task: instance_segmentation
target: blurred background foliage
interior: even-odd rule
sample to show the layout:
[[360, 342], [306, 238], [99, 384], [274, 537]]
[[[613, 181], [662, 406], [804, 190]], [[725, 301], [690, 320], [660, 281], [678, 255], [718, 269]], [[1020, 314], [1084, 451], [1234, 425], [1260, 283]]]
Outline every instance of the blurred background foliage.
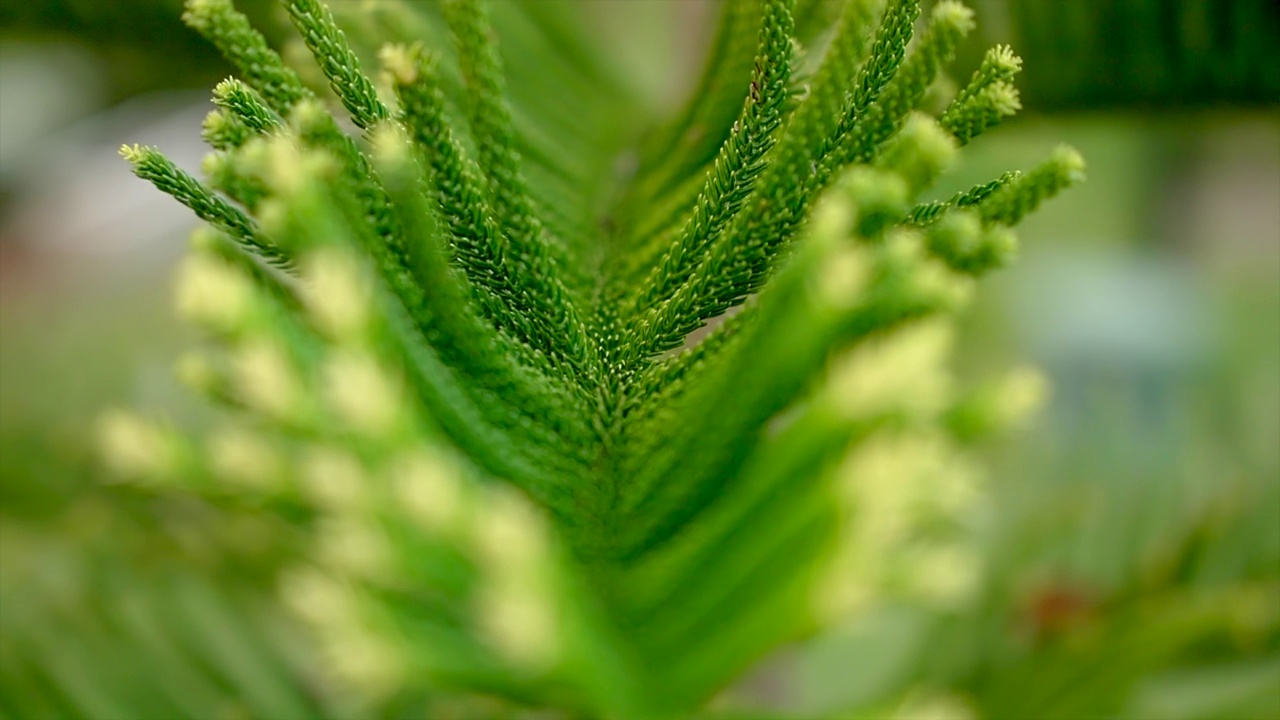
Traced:
[[[765, 706], [786, 717], [1280, 718], [1280, 52], [1280, 5], [1271, 0], [974, 0], [986, 33], [973, 47], [1008, 41], [1026, 61], [1023, 116], [974, 143], [938, 192], [948, 196], [1067, 139], [1090, 160], [1090, 179], [1022, 226], [1023, 258], [986, 288], [964, 331], [962, 371], [1030, 361], [1049, 374], [1054, 396], [1034, 428], [987, 449], [995, 492], [973, 527], [989, 551], [979, 601], [943, 613], [896, 606], [784, 654], [723, 695], [716, 713], [741, 718]], [[117, 145], [147, 137], [194, 169], [208, 88], [230, 70], [178, 20], [181, 0], [28, 0], [0, 6], [0, 716], [124, 718], [144, 707], [152, 717], [287, 718], [357, 714], [318, 677], [305, 644], [270, 601], [273, 574], [290, 548], [290, 530], [249, 509], [153, 497], [102, 485], [87, 437], [100, 409], [121, 403], [155, 409], [184, 424], [202, 423], [204, 411], [178, 391], [169, 368], [188, 339], [169, 312], [169, 270], [190, 222], [115, 160]], [[677, 98], [696, 69], [712, 2], [668, 0], [585, 2], [628, 77], [660, 104]], [[241, 0], [240, 4], [274, 40], [288, 39], [271, 1]], [[445, 708], [426, 699], [378, 714], [447, 717]], [[506, 711], [482, 704], [448, 707], [455, 717], [495, 717]]]
[[1027, 104], [1046, 110], [1112, 109], [1141, 107], [1147, 109], [1212, 107], [1227, 104], [1256, 106], [1273, 104], [1280, 95], [1280, 57], [1273, 51], [1280, 28], [1280, 9], [1273, 0], [1130, 0], [977, 0], [974, 7], [990, 19], [987, 32], [1015, 45], [1026, 62], [1026, 72], [1020, 84]]
[[[141, 93], [161, 89], [206, 87], [229, 75], [232, 69], [213, 47], [202, 41], [198, 34], [181, 23], [182, 0], [130, 0], [126, 2], [103, 2], [99, 0], [41, 0], [37, 2], [9, 2], [0, 7], [0, 25], [6, 40], [28, 43], [75, 43], [91, 49], [106, 71], [104, 94], [113, 102]], [[282, 39], [284, 26], [269, 0], [247, 0], [236, 5], [274, 40]]]

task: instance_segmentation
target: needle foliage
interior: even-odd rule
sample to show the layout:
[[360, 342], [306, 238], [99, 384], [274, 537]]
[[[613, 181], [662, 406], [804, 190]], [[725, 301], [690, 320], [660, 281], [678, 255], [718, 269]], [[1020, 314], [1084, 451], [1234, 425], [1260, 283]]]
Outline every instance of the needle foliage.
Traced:
[[944, 604], [964, 595], [977, 561], [960, 525], [980, 494], [964, 452], [971, 439], [1010, 422], [1035, 394], [1035, 380], [1021, 374], [972, 392], [956, 386], [947, 367], [952, 321], [983, 274], [1006, 265], [1017, 251], [1010, 227], [1082, 176], [1082, 160], [1070, 148], [946, 200], [929, 195], [962, 146], [1018, 110], [1016, 55], [997, 46], [937, 117], [924, 111], [975, 16], [956, 0], [921, 8], [919, 0], [746, 0], [723, 3], [708, 57], [685, 107], [654, 114], [570, 2], [282, 3], [312, 64], [293, 69], [227, 0], [189, 0], [184, 18], [240, 70], [217, 88], [204, 133], [213, 150], [199, 179], [147, 146], [122, 150], [135, 171], [204, 219], [177, 279], [178, 308], [208, 339], [180, 368], [184, 381], [226, 410], [224, 425], [198, 438], [126, 413], [103, 419], [106, 458], [140, 486], [289, 519], [291, 549], [277, 579], [281, 601], [306, 623], [334, 693], [377, 715], [421, 697], [438, 717], [453, 694], [563, 710], [573, 717], [688, 717], [781, 644], [817, 634], [891, 596]]

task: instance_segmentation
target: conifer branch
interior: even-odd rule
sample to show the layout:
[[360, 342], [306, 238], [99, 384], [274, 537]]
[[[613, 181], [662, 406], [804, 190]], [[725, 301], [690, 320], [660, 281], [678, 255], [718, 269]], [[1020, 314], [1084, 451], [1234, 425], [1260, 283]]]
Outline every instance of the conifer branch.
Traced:
[[280, 117], [273, 112], [253, 90], [235, 78], [230, 78], [215, 86], [213, 100], [216, 106], [224, 110], [255, 134], [264, 135], [278, 129], [281, 124]]
[[211, 187], [223, 193], [250, 212], [254, 212], [258, 210], [262, 201], [267, 197], [268, 191], [258, 179], [250, 176], [237, 166], [243, 164], [240, 160], [241, 155], [232, 151], [225, 151], [208, 154], [202, 163], [202, 170]]
[[1018, 179], [1022, 174], [1018, 171], [1009, 171], [994, 180], [980, 184], [968, 190], [958, 193], [947, 201], [923, 203], [916, 206], [909, 215], [908, 222], [915, 225], [927, 225], [939, 217], [950, 208], [964, 208], [976, 205], [1001, 188]]
[[1017, 176], [974, 204], [985, 222], [1013, 226], [1044, 202], [1068, 187], [1083, 180], [1085, 166], [1082, 157], [1074, 149], [1064, 146], [1056, 149], [1046, 161], [1025, 175]]
[[959, 139], [962, 145], [998, 123], [1003, 119], [1016, 113], [1020, 108], [1018, 93], [1012, 82], [1021, 69], [1021, 61], [1008, 46], [1001, 45], [992, 48], [985, 54], [982, 62], [967, 85], [959, 92], [939, 118], [939, 122]]
[[235, 10], [231, 0], [187, 0], [183, 19], [191, 27], [196, 30], [217, 48], [278, 115], [286, 117], [294, 104], [314, 96], [305, 87], [296, 72], [288, 68], [276, 52], [270, 48], [265, 38], [253, 28], [245, 16]]
[[877, 100], [885, 87], [896, 75], [906, 55], [907, 47], [914, 34], [914, 25], [920, 13], [920, 3], [913, 0], [889, 0], [876, 33], [868, 61], [861, 69], [852, 96], [841, 114], [836, 131], [826, 138], [818, 156], [825, 158]]
[[[704, 381], [693, 394], [678, 401], [699, 415], [676, 422], [659, 416], [663, 425], [700, 428], [695, 435], [667, 439], [665, 445], [638, 448], [634, 457], [643, 458], [643, 466], [630, 469], [634, 479], [625, 508], [636, 515], [628, 527], [644, 528], [642, 518], [664, 518], [659, 523], [640, 530], [640, 536], [623, 545], [629, 558], [651, 551], [655, 545], [668, 539], [672, 528], [680, 526], [682, 514], [703, 506], [742, 459], [728, 454], [734, 446], [730, 439], [758, 431], [766, 421], [793, 400], [816, 365], [825, 360], [825, 350], [842, 338], [851, 339], [901, 321], [950, 306], [955, 296], [952, 281], [937, 277], [924, 285], [899, 286], [900, 279], [916, 275], [922, 260], [910, 249], [914, 240], [901, 236], [884, 250], [882, 271], [868, 268], [866, 260], [846, 250], [842, 252], [836, 239], [845, 231], [839, 222], [815, 228], [810, 250], [794, 259], [787, 279], [779, 277], [771, 293], [760, 297], [761, 310], [751, 324], [751, 336], [735, 343], [733, 356], [723, 358], [715, 380]], [[785, 362], [800, 363], [795, 366], [769, 366], [766, 345], [779, 342], [790, 349]], [[799, 284], [816, 273], [819, 267], [824, 268], [817, 293]], [[669, 463], [680, 463], [682, 480], [678, 487], [662, 481], [673, 474]], [[850, 305], [840, 298], [862, 291], [869, 305]], [[665, 435], [656, 427], [639, 434], [654, 443]], [[830, 214], [854, 216], [837, 205]], [[806, 357], [804, 347], [814, 341], [813, 354]], [[769, 378], [768, 382], [744, 381], [752, 377]], [[864, 186], [850, 186], [845, 192], [862, 190]]]
[[[422, 289], [419, 303], [409, 309], [414, 316], [426, 320], [426, 333], [433, 346], [440, 348], [452, 365], [465, 368], [472, 380], [493, 395], [493, 408], [508, 404], [523, 411], [527, 421], [537, 421], [561, 436], [553, 440], [565, 453], [572, 453], [589, 434], [572, 411], [579, 400], [558, 378], [541, 373], [521, 344], [484, 322], [473, 299], [473, 288], [448, 264], [448, 249], [435, 218], [437, 211], [427, 203], [423, 178], [412, 155], [408, 139], [386, 125], [375, 138], [376, 160], [404, 231], [416, 285]], [[539, 438], [544, 444], [550, 440], [545, 436]]]
[[225, 232], [250, 251], [276, 264], [287, 267], [289, 263], [288, 256], [265, 238], [253, 220], [218, 196], [192, 176], [176, 167], [170, 160], [153, 148], [134, 145], [121, 147], [120, 153], [132, 166], [137, 176], [148, 181], [192, 210], [198, 217]]
[[240, 147], [248, 141], [255, 134], [242, 120], [226, 110], [219, 108], [210, 112], [203, 123], [201, 136], [204, 141], [217, 151], [224, 151]]
[[583, 355], [591, 350], [575, 299], [567, 288], [577, 283], [566, 282], [576, 271], [559, 239], [548, 235], [536, 214], [521, 172], [521, 160], [515, 146], [511, 114], [492, 27], [482, 0], [450, 0], [445, 6], [445, 16], [457, 41], [459, 62], [466, 85], [466, 108], [477, 150], [477, 162], [500, 233], [505, 238], [516, 273], [524, 280], [535, 322], [547, 324], [565, 343], [554, 350], [557, 355], [579, 368], [583, 367]]
[[[295, 534], [280, 595], [324, 650], [321, 663], [370, 710], [435, 714], [440, 687], [619, 720], [687, 717], [767, 651], [848, 617], [851, 591], [894, 598], [955, 546], [961, 492], [888, 463], [917, 456], [905, 442], [937, 442], [950, 454], [1007, 421], [1013, 401], [954, 391], [946, 367], [952, 315], [964, 306], [975, 280], [1010, 261], [1017, 249], [1010, 226], [1082, 176], [1082, 160], [1064, 148], [1027, 174], [1010, 173], [939, 202], [921, 201], [964, 144], [1016, 110], [1016, 56], [997, 47], [937, 120], [918, 109], [973, 20], [956, 0], [936, 2], [924, 33], [913, 39], [920, 0], [847, 0], [834, 29], [832, 0], [725, 1], [704, 72], [689, 103], [665, 122], [648, 116], [626, 77], [596, 54], [572, 3], [544, 1], [488, 7], [482, 0], [329, 8], [320, 0], [285, 0], [290, 18], [323, 76], [364, 134], [353, 139], [226, 0], [188, 0], [186, 18], [240, 69], [219, 86], [202, 134], [215, 151], [205, 159], [206, 187], [151, 148], [124, 149], [136, 172], [207, 221], [180, 272], [176, 305], [207, 342], [178, 366], [183, 383], [223, 406], [230, 421], [201, 441], [128, 415], [103, 421], [104, 449], [113, 468], [151, 492], [188, 492], [281, 519]], [[391, 36], [381, 55], [386, 82], [375, 85], [357, 59], [377, 45], [370, 34]], [[696, 343], [688, 333], [739, 304], [745, 305]], [[906, 518], [886, 488], [930, 510]], [[811, 77], [808, 57], [828, 36], [827, 54]], [[883, 533], [875, 523], [902, 515], [902, 533]], [[287, 279], [260, 260], [290, 268]]]
[[916, 108], [941, 67], [951, 60], [960, 42], [974, 26], [973, 12], [955, 0], [943, 0], [934, 8], [924, 35], [914, 49], [884, 88], [876, 102], [857, 118], [849, 132], [823, 161], [824, 166], [835, 169], [853, 163], [867, 162], [873, 159], [878, 148], [899, 129], [908, 112]]
[[760, 32], [766, 0], [721, 3], [715, 39], [699, 80], [681, 114], [657, 131], [644, 149], [637, 172], [636, 199], [648, 205], [659, 202], [685, 180], [713, 161], [728, 135], [734, 121], [740, 119], [744, 87], [750, 82], [759, 54]]
[[522, 341], [548, 353], [554, 352], [539, 336], [533, 324], [532, 298], [521, 292], [513, 252], [497, 227], [478, 174], [445, 121], [444, 96], [437, 80], [436, 62], [418, 49], [392, 48], [384, 51], [384, 63], [392, 74], [402, 109], [402, 120], [427, 159], [431, 170], [431, 184], [443, 217], [451, 233], [454, 257], [481, 293], [480, 302], [487, 316], [501, 327], [507, 327]]
[[[487, 10], [481, 0], [450, 0], [445, 6], [445, 14], [457, 42], [460, 66], [467, 87], [466, 109], [477, 151], [477, 161], [502, 232], [518, 255], [534, 257], [546, 252], [541, 246], [547, 242], [535, 217], [521, 174], [519, 157], [514, 146], [514, 132], [500, 63]], [[534, 267], [535, 271], [547, 272], [549, 267]]]
[[288, 0], [286, 6], [291, 20], [328, 80], [332, 89], [359, 127], [366, 129], [391, 115], [378, 96], [373, 84], [362, 70], [360, 61], [347, 42], [344, 33], [337, 25], [330, 10], [318, 0]]
[[1006, 118], [1014, 115], [1022, 108], [1018, 92], [1009, 82], [997, 82], [985, 88], [963, 104], [952, 106], [942, 120], [962, 144], [966, 144], [987, 130], [997, 125]]
[[490, 316], [515, 325], [514, 330], [523, 341], [547, 353], [550, 358], [581, 368], [582, 359], [591, 349], [585, 339], [585, 329], [566, 289], [549, 264], [550, 260], [543, 250], [521, 251], [511, 245], [511, 238], [503, 233], [490, 204], [484, 185], [444, 121], [444, 97], [435, 79], [434, 63], [418, 51], [390, 50], [383, 59], [392, 71], [403, 109], [403, 118], [430, 160], [442, 209], [453, 233], [460, 259], [474, 282], [494, 296], [506, 312], [491, 307]]
[[[719, 288], [710, 292], [715, 299], [711, 308], [728, 307], [759, 284], [767, 270], [765, 259], [790, 236], [806, 208], [807, 194], [822, 141], [834, 132], [847, 98], [847, 90], [867, 51], [867, 32], [879, 0], [854, 0], [846, 5], [828, 53], [811, 84], [808, 97], [792, 115], [750, 201], [749, 209], [738, 214], [733, 225], [719, 242], [721, 254], [728, 248], [753, 262], [747, 282], [733, 282], [735, 289]], [[699, 313], [707, 316], [719, 310], [705, 309]]]
[[[991, 48], [984, 54], [983, 59], [969, 82], [956, 96], [951, 103], [951, 107], [960, 106], [971, 100], [987, 88], [998, 83], [1012, 83], [1022, 68], [1022, 61], [1008, 45], [998, 45]], [[947, 111], [939, 118], [945, 123]]]
[[936, 222], [928, 226], [926, 245], [929, 251], [941, 259], [955, 271], [977, 275], [1002, 266], [1009, 262], [1017, 251], [1017, 242], [1006, 228], [999, 225], [984, 227], [979, 216], [971, 210], [956, 210], [945, 214]]
[[[678, 301], [658, 311], [671, 317], [660, 321], [672, 328], [656, 350], [674, 347], [685, 334], [737, 303], [764, 281], [777, 249], [791, 237], [802, 216], [797, 210], [809, 202], [839, 164], [830, 160], [832, 148], [846, 132], [845, 127], [851, 117], [858, 117], [873, 103], [898, 68], [919, 10], [918, 2], [894, 2], [885, 10], [868, 62], [861, 68], [855, 92], [830, 134], [816, 152], [797, 151], [799, 139], [778, 162], [770, 164], [771, 177], [766, 178], [752, 212], [739, 214], [736, 225], [715, 244], [697, 276], [702, 287], [682, 287]], [[829, 76], [821, 72], [818, 79], [824, 86], [812, 101], [823, 104], [846, 70], [839, 64], [845, 53], [850, 54], [859, 46], [853, 28], [864, 18], [859, 12], [867, 10], [854, 5], [848, 12], [846, 30], [837, 38]], [[809, 116], [802, 107], [796, 138], [803, 137], [809, 126], [819, 126], [820, 109]], [[736, 272], [723, 271], [736, 264]], [[805, 157], [815, 158], [806, 164]]]
[[[643, 321], [638, 345], [648, 354], [677, 346], [689, 328], [672, 329], [667, 318], [677, 314], [682, 303], [672, 296], [689, 283], [692, 273], [704, 260], [707, 250], [738, 211], [751, 192], [757, 177], [764, 168], [764, 157], [775, 142], [774, 133], [782, 121], [782, 108], [787, 96], [786, 82], [790, 72], [791, 34], [790, 2], [771, 0], [766, 5], [755, 70], [740, 117], [709, 173], [703, 191], [677, 239], [643, 285], [645, 292], [635, 300], [637, 310], [663, 303]], [[660, 309], [668, 302], [675, 305], [675, 311]]]

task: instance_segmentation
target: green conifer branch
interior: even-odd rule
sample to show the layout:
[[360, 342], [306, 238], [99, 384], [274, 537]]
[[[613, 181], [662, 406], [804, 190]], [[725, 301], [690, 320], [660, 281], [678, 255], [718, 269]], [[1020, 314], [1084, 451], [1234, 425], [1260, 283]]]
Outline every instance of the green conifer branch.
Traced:
[[847, 135], [822, 162], [827, 166], [835, 169], [852, 163], [869, 162], [874, 158], [878, 148], [900, 128], [908, 112], [917, 107], [942, 66], [951, 61], [959, 44], [974, 26], [973, 12], [955, 0], [944, 0], [934, 7], [925, 32], [914, 49], [884, 88], [877, 100], [855, 123]]
[[[372, 709], [409, 706], [444, 685], [589, 717], [684, 718], [771, 648], [832, 625], [849, 610], [849, 584], [868, 595], [895, 593], [942, 552], [933, 532], [956, 521], [955, 508], [907, 522], [906, 539], [872, 534], [882, 488], [911, 489], [932, 509], [957, 492], [890, 468], [904, 437], [958, 446], [998, 426], [1007, 409], [990, 392], [956, 396], [945, 368], [947, 323], [979, 276], [1008, 262], [1016, 249], [1009, 227], [1081, 176], [1079, 156], [1063, 149], [1027, 175], [1011, 173], [939, 202], [921, 202], [962, 145], [1016, 109], [1016, 57], [997, 47], [936, 121], [918, 108], [973, 21], [955, 0], [940, 1], [911, 48], [918, 0], [849, 0], [831, 29], [829, 0], [726, 2], [706, 69], [689, 104], [643, 140], [630, 117], [644, 106], [597, 56], [566, 4], [449, 4], [327, 8], [318, 0], [287, 0], [290, 16], [325, 78], [365, 134], [352, 139], [225, 0], [189, 0], [187, 17], [239, 66], [241, 78], [220, 84], [203, 134], [215, 149], [204, 168], [219, 197], [152, 150], [128, 149], [135, 170], [210, 222], [180, 274], [178, 308], [208, 336], [208, 347], [179, 366], [184, 382], [226, 407], [234, 422], [198, 444], [156, 423], [113, 417], [103, 433], [114, 466], [157, 492], [168, 486], [293, 517], [310, 567], [291, 570], [281, 596], [310, 626], [332, 672]], [[381, 53], [395, 107], [384, 104], [356, 58], [377, 48], [374, 31], [403, 42]], [[830, 30], [826, 58], [807, 77], [809, 43]], [[739, 303], [744, 305], [696, 344], [687, 333]], [[297, 277], [283, 278], [258, 258], [290, 263]], [[596, 289], [583, 279], [601, 266]]]
[[287, 116], [294, 104], [314, 96], [305, 87], [296, 72], [288, 68], [278, 54], [270, 48], [265, 38], [253, 28], [245, 16], [235, 10], [231, 0], [187, 0], [183, 20], [215, 46], [224, 57], [236, 67], [251, 87], [258, 91], [271, 108], [280, 116]]
[[490, 320], [510, 330], [520, 340], [555, 358], [554, 342], [536, 330], [534, 300], [521, 286], [529, 279], [518, 276], [513, 251], [498, 228], [476, 170], [446, 123], [443, 93], [437, 80], [435, 60], [416, 49], [392, 49], [384, 52], [384, 62], [392, 74], [402, 109], [402, 119], [427, 159], [432, 171], [431, 182], [443, 217], [451, 233], [455, 258], [481, 293], [480, 302]]
[[163, 192], [172, 196], [192, 210], [198, 217], [227, 233], [248, 250], [275, 264], [285, 267], [290, 263], [287, 255], [265, 238], [255, 222], [242, 212], [225, 201], [191, 175], [179, 169], [155, 148], [136, 146], [122, 146], [120, 153], [132, 166], [137, 176], [150, 182]]
[[961, 209], [945, 213], [927, 229], [927, 249], [954, 270], [975, 275], [1006, 265], [1017, 252], [1017, 242], [1007, 228], [997, 225], [984, 227], [978, 214], [974, 211]]
[[911, 0], [889, 0], [875, 35], [868, 62], [859, 71], [857, 83], [849, 100], [840, 116], [836, 131], [826, 138], [818, 155], [825, 158], [831, 151], [863, 116], [877, 99], [885, 87], [896, 75], [906, 55], [907, 47], [914, 34], [914, 25], [920, 13], [920, 4]]
[[[667, 329], [667, 334], [652, 346], [655, 352], [678, 345], [681, 338], [710, 318], [739, 302], [765, 279], [777, 249], [792, 236], [802, 216], [794, 208], [803, 207], [824, 184], [838, 164], [828, 159], [834, 155], [831, 148], [845, 133], [849, 118], [861, 115], [894, 75], [911, 37], [913, 23], [919, 12], [919, 4], [912, 2], [892, 3], [884, 12], [872, 49], [871, 60], [862, 67], [854, 94], [831, 135], [826, 138], [818, 151], [807, 155], [819, 159], [804, 167], [805, 153], [794, 151], [769, 167], [778, 173], [763, 184], [754, 212], [738, 214], [736, 226], [717, 241], [696, 276], [702, 287], [683, 286], [669, 305], [653, 312], [662, 316], [649, 322]], [[856, 41], [847, 36], [835, 46], [837, 51], [846, 43], [856, 47]], [[799, 186], [787, 183], [798, 176], [804, 179]], [[824, 91], [815, 99], [820, 104], [827, 98]], [[725, 272], [730, 266], [736, 266], [734, 272]], [[838, 65], [832, 64], [833, 76]]]
[[332, 116], [313, 100], [298, 105], [290, 119], [290, 125], [305, 148], [331, 158], [335, 164], [334, 206], [342, 213], [355, 238], [374, 261], [378, 270], [399, 296], [408, 302], [417, 292], [408, 271], [408, 252], [384, 188], [369, 162], [350, 136], [341, 130]]
[[[850, 84], [867, 48], [867, 27], [871, 22], [878, 0], [856, 0], [846, 4], [836, 34], [820, 69], [810, 84], [809, 95], [788, 121], [775, 151], [764, 169], [748, 208], [738, 213], [721, 244], [725, 245], [748, 246], [761, 242], [760, 238], [777, 238], [787, 234], [786, 224], [794, 225], [805, 206], [800, 196], [815, 153], [814, 144], [833, 130], [847, 94], [846, 87]], [[693, 201], [684, 201], [677, 195], [674, 207], [682, 211], [693, 206]], [[663, 209], [655, 213], [654, 217], [667, 217], [670, 211]], [[671, 224], [674, 220], [665, 220], [659, 228]], [[636, 258], [645, 258], [644, 252], [635, 252]], [[744, 223], [752, 229], [744, 231]], [[750, 232], [746, 240], [741, 235]]]
[[950, 107], [942, 119], [944, 123], [962, 143], [966, 144], [987, 130], [999, 124], [1002, 120], [1015, 114], [1022, 108], [1018, 92], [1014, 86], [1006, 82], [997, 82], [985, 88], [963, 104]]
[[224, 110], [256, 134], [264, 135], [278, 129], [282, 123], [280, 119], [251, 88], [235, 78], [230, 78], [215, 86], [213, 100], [216, 106]]
[[716, 240], [750, 194], [764, 165], [764, 158], [775, 142], [774, 133], [782, 121], [782, 108], [787, 96], [786, 82], [790, 72], [791, 34], [790, 2], [771, 0], [765, 6], [765, 19], [761, 28], [755, 72], [739, 119], [711, 169], [693, 212], [678, 237], [642, 286], [646, 291], [635, 301], [636, 311], [654, 307], [641, 323], [636, 344], [642, 356], [675, 347], [688, 331], [687, 323], [674, 329], [672, 323], [686, 302], [677, 294], [689, 283], [693, 272], [704, 262], [709, 247]]
[[203, 121], [201, 138], [215, 150], [223, 151], [240, 147], [254, 135], [253, 131], [240, 119], [233, 114], [223, 109], [219, 108], [210, 112]]
[[1083, 178], [1084, 162], [1078, 152], [1068, 147], [1060, 147], [1054, 151], [1050, 158], [1031, 171], [1010, 181], [975, 204], [985, 223], [999, 223], [1009, 227], [1015, 225], [1042, 203]]
[[210, 153], [202, 163], [202, 170], [211, 187], [223, 193], [250, 212], [255, 212], [268, 194], [262, 183], [255, 178], [249, 176], [239, 168], [239, 154], [232, 151]]
[[882, 0], [851, 0], [845, 4], [835, 34], [819, 69], [810, 83], [809, 96], [800, 106], [788, 124], [779, 152], [780, 158], [785, 159], [795, 154], [812, 155], [815, 151], [815, 145], [833, 133], [845, 108], [849, 87], [853, 86], [859, 70], [866, 61], [870, 47], [872, 25]]
[[959, 139], [962, 145], [966, 144], [978, 135], [997, 124], [1004, 118], [1015, 114], [1020, 108], [1020, 100], [1012, 82], [1021, 69], [1021, 61], [1008, 46], [999, 45], [989, 50], [967, 85], [961, 90], [939, 117], [939, 121]]
[[378, 96], [372, 82], [362, 70], [360, 61], [348, 43], [343, 32], [337, 25], [330, 10], [318, 0], [288, 0], [286, 6], [291, 20], [329, 82], [331, 88], [359, 127], [367, 129], [391, 115]]
[[658, 202], [685, 179], [712, 162], [730, 132], [732, 123], [740, 118], [743, 94], [751, 79], [759, 54], [761, 26], [766, 0], [722, 3], [717, 25], [716, 36], [701, 76], [681, 114], [655, 134], [640, 158], [635, 191], [636, 201], [648, 205]]
[[[992, 85], [999, 83], [1012, 83], [1022, 68], [1022, 61], [1008, 45], [996, 45], [986, 52], [979, 66], [968, 83], [953, 99], [950, 107], [960, 106], [971, 100]], [[948, 111], [944, 111], [940, 119], [945, 123]]]
[[590, 434], [575, 407], [582, 402], [558, 377], [541, 373], [525, 347], [484, 321], [474, 301], [470, 283], [448, 264], [448, 249], [434, 216], [437, 211], [428, 204], [424, 177], [413, 158], [409, 140], [387, 126], [375, 138], [375, 159], [403, 228], [415, 278], [422, 291], [418, 304], [411, 313], [425, 322], [425, 332], [432, 345], [441, 349], [452, 366], [465, 368], [472, 382], [486, 390], [494, 408], [508, 406], [523, 413], [523, 422], [535, 421], [533, 427], [545, 426], [559, 437], [539, 436], [539, 442], [551, 442], [568, 455], [579, 451]]
[[968, 190], [958, 193], [947, 201], [934, 201], [917, 205], [910, 213], [908, 220], [911, 224], [920, 225], [926, 225], [934, 221], [950, 208], [956, 207], [961, 208], [974, 206], [998, 190], [1018, 179], [1022, 174], [1018, 171], [1008, 171], [996, 179], [973, 187]]
[[[466, 109], [477, 151], [477, 162], [502, 232], [518, 255], [534, 257], [547, 252], [540, 247], [548, 241], [542, 234], [521, 175], [520, 160], [514, 146], [514, 134], [500, 62], [493, 38], [493, 29], [485, 7], [476, 0], [450, 0], [445, 6], [445, 14], [457, 42], [460, 65], [467, 88]], [[551, 267], [530, 268], [545, 274]]]
[[487, 10], [476, 0], [450, 0], [445, 6], [445, 16], [457, 41], [459, 61], [466, 86], [466, 110], [477, 149], [477, 161], [499, 233], [505, 240], [516, 275], [522, 279], [535, 322], [549, 326], [546, 335], [563, 340], [553, 352], [580, 370], [584, 367], [584, 354], [591, 351], [577, 303], [569, 289], [577, 269], [567, 254], [562, 240], [548, 235], [536, 214], [521, 172], [521, 160], [515, 148], [513, 127], [502, 71]]

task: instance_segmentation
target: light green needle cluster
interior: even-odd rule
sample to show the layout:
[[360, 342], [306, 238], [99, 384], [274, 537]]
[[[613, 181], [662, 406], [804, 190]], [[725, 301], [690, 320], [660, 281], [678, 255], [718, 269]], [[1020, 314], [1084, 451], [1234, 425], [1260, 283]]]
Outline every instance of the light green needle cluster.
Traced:
[[1021, 107], [1017, 89], [1011, 84], [1021, 69], [1021, 61], [1008, 46], [996, 46], [987, 52], [980, 65], [969, 82], [957, 95], [939, 118], [939, 122], [964, 145], [1005, 118], [1014, 115]]
[[[224, 425], [198, 439], [126, 414], [104, 420], [103, 443], [116, 471], [152, 489], [251, 502], [298, 523], [306, 552], [281, 574], [280, 596], [309, 626], [334, 686], [374, 708], [457, 692], [605, 718], [686, 717], [780, 644], [822, 631], [890, 596], [949, 606], [964, 602], [979, 569], [959, 522], [979, 496], [980, 476], [964, 453], [973, 437], [1008, 425], [1029, 406], [1029, 380], [975, 403], [948, 372], [952, 316], [964, 307], [980, 274], [1005, 264], [1017, 250], [1010, 227], [1082, 176], [1079, 155], [1059, 149], [1042, 165], [937, 202], [928, 193], [967, 142], [1017, 110], [1017, 57], [996, 47], [939, 119], [920, 110], [975, 20], [956, 0], [942, 0], [922, 19], [919, 0], [744, 0], [724, 3], [705, 71], [687, 105], [667, 119], [647, 117], [570, 3], [370, 2], [360, 33], [338, 28], [357, 9], [293, 0], [284, 6], [328, 87], [308, 88], [227, 0], [189, 0], [185, 18], [240, 70], [217, 88], [203, 134], [213, 149], [200, 182], [148, 147], [124, 149], [135, 172], [192, 209], [208, 226], [198, 232], [178, 281], [178, 308], [209, 340], [179, 368], [185, 383], [227, 410]], [[380, 53], [365, 35], [393, 18]], [[329, 112], [340, 104], [360, 135]], [[726, 313], [699, 341], [690, 334]]]

